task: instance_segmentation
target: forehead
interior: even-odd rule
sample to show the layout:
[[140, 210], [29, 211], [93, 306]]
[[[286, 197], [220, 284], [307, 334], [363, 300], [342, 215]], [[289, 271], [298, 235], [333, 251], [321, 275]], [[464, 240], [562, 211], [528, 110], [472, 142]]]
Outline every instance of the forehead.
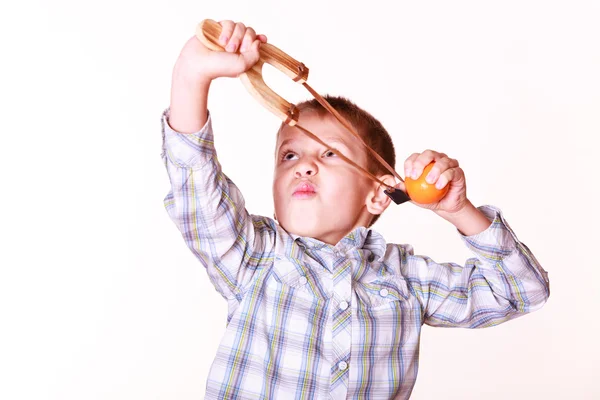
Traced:
[[[307, 112], [299, 117], [298, 124], [325, 142], [339, 142], [347, 144], [353, 140], [351, 134], [337, 121], [333, 117], [326, 115], [322, 117], [313, 112]], [[277, 139], [277, 147], [280, 147], [284, 143], [304, 141], [304, 140], [312, 142], [316, 144], [318, 142], [315, 141], [299, 129], [285, 124], [279, 131]]]

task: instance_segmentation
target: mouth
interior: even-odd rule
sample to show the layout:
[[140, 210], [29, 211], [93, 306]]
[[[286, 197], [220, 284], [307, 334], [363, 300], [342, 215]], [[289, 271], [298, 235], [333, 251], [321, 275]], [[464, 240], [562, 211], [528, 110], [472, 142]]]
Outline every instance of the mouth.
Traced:
[[316, 195], [316, 192], [314, 186], [309, 182], [301, 182], [295, 189], [293, 195], [293, 197], [298, 198], [308, 198], [312, 197]]

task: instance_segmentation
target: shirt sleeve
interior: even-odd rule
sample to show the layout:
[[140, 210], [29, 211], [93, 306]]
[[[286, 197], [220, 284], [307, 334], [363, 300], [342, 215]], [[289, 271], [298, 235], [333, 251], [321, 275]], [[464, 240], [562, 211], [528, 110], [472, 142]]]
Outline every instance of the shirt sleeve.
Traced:
[[222, 296], [229, 300], [236, 299], [240, 301], [247, 287], [257, 272], [272, 259], [276, 231], [273, 220], [265, 217], [251, 215], [246, 211], [244, 198], [235, 184], [223, 172], [216, 156], [210, 112], [205, 126], [199, 131], [191, 134], [185, 134], [174, 131], [168, 123], [170, 109], [166, 109], [162, 116], [162, 126], [163, 144], [161, 155], [169, 177], [171, 187], [164, 200], [164, 205], [169, 216], [181, 233], [187, 246], [206, 269], [213, 285]]
[[493, 206], [478, 207], [491, 222], [489, 228], [477, 235], [465, 236], [459, 233], [464, 242], [475, 256], [468, 259], [464, 266], [453, 263], [437, 263], [427, 257], [414, 255], [411, 246], [404, 247], [406, 260], [403, 264], [409, 283], [422, 306], [423, 314], [423, 323], [432, 326], [474, 328], [482, 328], [496, 325], [534, 311], [542, 307], [548, 299], [550, 292], [548, 274], [541, 266], [526, 245], [520, 242], [505, 220], [501, 211]]

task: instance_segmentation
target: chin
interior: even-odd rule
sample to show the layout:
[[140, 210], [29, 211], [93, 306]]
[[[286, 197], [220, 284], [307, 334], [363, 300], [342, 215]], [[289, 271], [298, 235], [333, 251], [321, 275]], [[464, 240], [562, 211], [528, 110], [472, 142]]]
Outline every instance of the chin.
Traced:
[[285, 223], [281, 224], [287, 232], [302, 236], [309, 237], [314, 237], [318, 235], [319, 229], [323, 225], [319, 225], [318, 221], [313, 221], [304, 219], [306, 220], [296, 220], [286, 221]]

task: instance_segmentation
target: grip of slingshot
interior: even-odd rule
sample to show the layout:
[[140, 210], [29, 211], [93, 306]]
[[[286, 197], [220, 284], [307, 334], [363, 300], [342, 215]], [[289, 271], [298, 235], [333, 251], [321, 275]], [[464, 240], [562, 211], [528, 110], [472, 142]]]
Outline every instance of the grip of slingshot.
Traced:
[[[270, 64], [299, 83], [304, 83], [308, 78], [308, 68], [298, 61], [294, 59], [278, 48], [268, 43], [262, 43], [259, 50], [260, 56], [259, 61]], [[219, 43], [219, 38], [223, 27], [216, 21], [209, 19], [205, 19], [198, 24], [196, 30], [196, 37], [208, 48], [214, 51], [224, 51], [225, 49]]]
[[216, 51], [225, 51], [224, 47], [219, 44], [219, 39], [222, 29], [221, 25], [214, 21], [215, 20], [205, 19], [197, 25], [196, 32], [196, 36], [205, 46], [211, 50]]
[[[300, 83], [304, 83], [308, 77], [308, 69], [301, 63], [295, 60], [276, 47], [267, 43], [262, 43], [259, 49], [260, 57], [255, 65], [244, 73], [240, 74], [240, 79], [246, 88], [256, 100], [260, 102], [263, 106], [273, 113], [285, 123], [291, 125], [295, 125], [298, 120], [298, 112], [291, 112], [294, 108], [291, 104], [272, 90], [264, 81], [262, 75], [262, 67], [264, 63], [270, 64], [296, 81]], [[199, 23], [196, 29], [196, 37], [208, 48], [214, 51], [224, 51], [224, 48], [219, 44], [219, 40], [222, 30], [222, 26], [213, 20], [206, 19]]]

